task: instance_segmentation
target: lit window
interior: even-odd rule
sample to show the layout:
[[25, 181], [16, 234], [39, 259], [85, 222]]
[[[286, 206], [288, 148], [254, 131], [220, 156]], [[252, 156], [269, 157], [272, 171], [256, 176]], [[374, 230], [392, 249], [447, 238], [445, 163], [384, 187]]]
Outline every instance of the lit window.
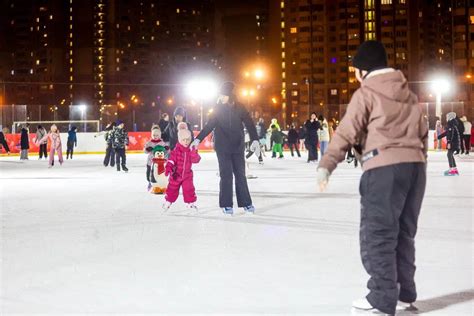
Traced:
[[137, 65], [138, 61], [137, 63], [137, 60], [134, 60], [133, 64], [134, 62], [134, 65]]
[[292, 92], [292, 96], [298, 96], [298, 91], [297, 90], [293, 90]]
[[15, 71], [13, 70], [11, 70], [11, 75], [14, 75], [15, 73]]
[[70, 76], [69, 80], [70, 78], [70, 81], [73, 81], [73, 76]]
[[284, 62], [282, 62], [282, 68], [285, 69], [286, 67], [286, 63]]
[[338, 90], [336, 89], [331, 89], [331, 95], [337, 95], [338, 94]]
[[36, 65], [39, 65], [40, 64], [40, 60], [36, 60]]
[[470, 24], [474, 24], [474, 15], [471, 15], [470, 18]]
[[160, 26], [160, 21], [156, 21], [156, 25], [159, 26]]
[[282, 52], [282, 59], [285, 59], [285, 52]]
[[392, 0], [381, 0], [381, 4], [384, 5], [388, 4], [392, 4]]
[[281, 28], [285, 28], [285, 23], [283, 20], [281, 23]]
[[70, 67], [69, 71], [72, 72], [73, 72], [73, 67]]
[[180, 9], [178, 7], [176, 10], [176, 13], [180, 14], [178, 13], [180, 13]]
[[284, 1], [281, 1], [281, 7], [282, 9], [286, 6], [285, 5]]
[[50, 15], [50, 20], [54, 19], [53, 18], [53, 15]]
[[292, 27], [290, 30], [290, 32], [294, 34], [295, 33], [297, 33], [297, 28], [296, 27]]
[[281, 42], [281, 47], [284, 48], [285, 48], [285, 42]]
[[73, 59], [71, 57], [70, 61], [70, 64], [73, 64]]

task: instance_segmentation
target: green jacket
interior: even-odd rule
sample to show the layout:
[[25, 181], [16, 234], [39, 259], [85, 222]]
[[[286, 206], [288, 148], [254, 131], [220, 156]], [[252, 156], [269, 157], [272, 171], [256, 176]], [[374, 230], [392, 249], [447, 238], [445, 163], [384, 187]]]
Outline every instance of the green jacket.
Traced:
[[276, 144], [283, 144], [283, 139], [285, 135], [280, 131], [278, 130], [273, 130], [271, 134], [271, 141], [272, 141]]

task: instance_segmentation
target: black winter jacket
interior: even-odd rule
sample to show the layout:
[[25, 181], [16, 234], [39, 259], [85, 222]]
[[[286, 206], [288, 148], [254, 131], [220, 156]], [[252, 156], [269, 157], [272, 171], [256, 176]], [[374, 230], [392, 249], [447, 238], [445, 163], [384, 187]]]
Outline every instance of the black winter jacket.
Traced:
[[320, 122], [316, 120], [312, 122], [309, 119], [305, 124], [306, 131], [306, 135], [305, 142], [311, 143], [315, 143], [319, 142], [318, 131], [323, 129], [322, 128]]
[[460, 148], [461, 138], [456, 119], [452, 119], [447, 123], [447, 127], [444, 133], [440, 134], [437, 139], [441, 139], [444, 137], [448, 138], [447, 139], [447, 144], [450, 145], [450, 149], [453, 150], [459, 150]]
[[26, 128], [22, 128], [21, 131], [21, 138], [20, 145], [22, 150], [25, 149], [29, 149], [29, 143], [28, 130]]
[[168, 142], [169, 140], [169, 136], [167, 132], [167, 128], [168, 128], [170, 122], [163, 119], [161, 119], [158, 124], [162, 133], [162, 137], [161, 137], [163, 141]]
[[288, 132], [288, 143], [293, 144], [298, 143], [299, 139], [299, 136], [297, 130], [293, 128], [291, 128]]
[[248, 112], [242, 104], [235, 102], [237, 103], [217, 104], [213, 111], [212, 115], [206, 125], [196, 138], [201, 141], [214, 130], [214, 147], [216, 152], [227, 153], [239, 153], [244, 152], [245, 147], [244, 143], [245, 139], [244, 132], [244, 124], [249, 134], [250, 141], [259, 140], [255, 126]]
[[0, 130], [0, 146], [3, 146], [6, 151], [6, 152], [10, 152], [10, 150], [6, 139], [4, 135], [3, 131]]
[[[164, 136], [165, 137], [167, 138], [170, 144], [170, 150], [173, 150], [178, 142], [178, 129], [177, 127], [179, 123], [173, 118], [169, 123], [162, 136], [162, 139], [165, 140]], [[186, 122], [186, 118], [184, 118], [184, 122], [187, 124], [188, 128], [191, 132], [191, 137], [193, 141], [194, 139], [194, 135], [192, 131], [192, 128], [190, 123]]]

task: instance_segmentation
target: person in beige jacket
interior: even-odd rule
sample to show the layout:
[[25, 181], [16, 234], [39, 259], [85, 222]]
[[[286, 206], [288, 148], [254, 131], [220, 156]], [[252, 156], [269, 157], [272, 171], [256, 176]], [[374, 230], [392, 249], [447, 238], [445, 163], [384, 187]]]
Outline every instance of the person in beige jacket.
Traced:
[[321, 191], [327, 187], [329, 177], [339, 162], [343, 161], [348, 150], [352, 146], [357, 150], [364, 171], [360, 183], [361, 204], [360, 247], [362, 262], [370, 278], [367, 285], [369, 293], [364, 299], [353, 301], [353, 308], [393, 314], [396, 309], [407, 308], [416, 300], [417, 294], [414, 280], [415, 268], [415, 253], [414, 240], [417, 229], [417, 224], [426, 184], [426, 166], [428, 129], [416, 96], [409, 90], [407, 81], [402, 72], [388, 67], [385, 47], [378, 41], [365, 41], [359, 48], [353, 60], [356, 77], [362, 86], [354, 93], [348, 106], [347, 111], [335, 133], [318, 167], [317, 178]]

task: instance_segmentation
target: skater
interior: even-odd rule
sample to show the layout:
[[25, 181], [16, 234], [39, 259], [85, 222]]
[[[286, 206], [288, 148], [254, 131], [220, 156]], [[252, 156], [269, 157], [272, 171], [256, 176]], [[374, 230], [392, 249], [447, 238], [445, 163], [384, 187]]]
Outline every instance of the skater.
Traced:
[[164, 210], [168, 210], [172, 204], [177, 200], [180, 188], [182, 188], [184, 202], [185, 202], [188, 208], [197, 210], [196, 204], [197, 199], [193, 182], [193, 177], [192, 164], [198, 164], [201, 158], [199, 155], [196, 147], [190, 148], [192, 133], [188, 128], [187, 123], [182, 122], [177, 125], [178, 130], [177, 134], [178, 142], [170, 154], [166, 164], [165, 175], [169, 177], [169, 182], [166, 190], [165, 201], [163, 208]]
[[3, 146], [3, 148], [9, 156], [10, 154], [10, 150], [5, 136], [2, 130], [0, 128], [0, 151]]
[[283, 153], [283, 147], [282, 149], [283, 143], [283, 139], [285, 135], [280, 131], [279, 131], [275, 125], [272, 125], [271, 128], [272, 131], [271, 136], [271, 140], [273, 144], [272, 153], [272, 158], [276, 158], [278, 152], [279, 156], [279, 160], [280, 159], [284, 158]]
[[235, 184], [238, 206], [243, 207], [246, 212], [255, 212], [255, 207], [253, 206], [245, 174], [244, 137], [243, 124], [247, 128], [251, 142], [250, 150], [259, 156], [260, 146], [255, 126], [248, 112], [243, 105], [239, 103], [233, 91], [235, 85], [231, 82], [227, 82], [222, 85], [217, 104], [207, 124], [193, 142], [192, 147], [197, 148], [200, 142], [209, 134], [214, 130], [215, 149], [219, 164], [220, 184], [219, 205], [225, 214], [233, 214], [233, 177], [235, 177]]
[[67, 152], [66, 150], [67, 155], [66, 159], [72, 159], [73, 157], [73, 153], [75, 145], [77, 148], [77, 131], [76, 133], [77, 127], [73, 126], [72, 126], [70, 130], [68, 131], [67, 148]]
[[306, 130], [304, 126], [300, 126], [298, 133], [299, 137], [299, 143], [300, 149], [299, 147], [300, 152], [304, 152], [302, 151], [306, 150], [305, 144], [306, 134]]
[[299, 136], [294, 124], [292, 124], [291, 127], [288, 132], [288, 143], [292, 158], [293, 156], [294, 158], [294, 150], [295, 150], [298, 157], [301, 157], [300, 152], [298, 148], [299, 142]]
[[306, 134], [305, 145], [308, 151], [308, 158], [307, 162], [309, 163], [318, 161], [318, 143], [319, 141], [318, 136], [318, 132], [322, 127], [317, 119], [317, 115], [313, 112], [310, 117], [310, 119], [306, 121], [305, 126], [306, 130]]
[[177, 127], [179, 123], [183, 122], [187, 124], [188, 128], [188, 130], [192, 132], [191, 133], [192, 140], [194, 140], [194, 138], [191, 125], [187, 122], [187, 118], [185, 109], [182, 107], [177, 107], [174, 112], [173, 118], [169, 123], [165, 131], [163, 132], [169, 140], [169, 144], [170, 150], [173, 150], [176, 145], [178, 141], [178, 129]]
[[262, 154], [267, 150], [267, 143], [266, 139], [267, 137], [267, 133], [265, 127], [264, 119], [262, 118], [260, 118], [256, 126], [257, 134], [259, 138], [260, 145], [264, 147]]
[[162, 132], [164, 131], [166, 130], [169, 124], [169, 117], [168, 113], [163, 113], [161, 116], [161, 118], [158, 124], [161, 132], [163, 133], [161, 137], [166, 144], [169, 145], [169, 138], [167, 134], [168, 133]]
[[126, 148], [129, 144], [128, 133], [125, 131], [123, 122], [119, 120], [116, 124], [117, 126], [113, 131], [110, 136], [110, 142], [115, 153], [115, 157], [116, 161], [115, 162], [117, 169], [117, 171], [121, 171], [121, 167], [124, 172], [128, 172], [128, 168], [126, 166]]
[[29, 140], [29, 124], [27, 124], [21, 129], [21, 133], [20, 148], [21, 146], [20, 160], [28, 160]]
[[462, 141], [464, 145], [465, 151], [461, 153], [468, 155], [471, 147], [471, 132], [472, 126], [471, 122], [468, 121], [466, 116], [463, 116], [461, 119], [462, 123], [463, 121], [464, 128], [464, 132], [462, 136]]
[[449, 166], [449, 170], [445, 171], [444, 176], [454, 176], [459, 175], [454, 157], [455, 153], [459, 152], [460, 148], [461, 138], [461, 134], [458, 128], [458, 123], [456, 119], [456, 113], [451, 112], [446, 115], [447, 121], [447, 128], [445, 132], [438, 136], [438, 139], [440, 142], [442, 138], [446, 137], [447, 143], [447, 148], [448, 152], [447, 154]]
[[[438, 136], [442, 134], [443, 133], [443, 129], [442, 125], [441, 120], [438, 116], [437, 119], [435, 126], [436, 135], [435, 136], [437, 140]], [[439, 140], [437, 142], [437, 149], [438, 151], [442, 149], [442, 142], [443, 141]]]
[[417, 229], [417, 223], [424, 194], [426, 181], [426, 160], [428, 144], [428, 129], [416, 96], [409, 90], [407, 81], [402, 72], [387, 67], [387, 57], [383, 44], [376, 41], [365, 41], [359, 48], [353, 60], [357, 80], [361, 83], [361, 87], [354, 93], [343, 118], [317, 169], [317, 178], [321, 191], [326, 188], [329, 177], [350, 147], [361, 144], [363, 174], [360, 182], [361, 204], [360, 246], [363, 265], [370, 276], [367, 286], [370, 293], [363, 299], [352, 302], [355, 309], [369, 310], [373, 313], [395, 314], [396, 308], [407, 308], [416, 300], [417, 294], [414, 278], [415, 270], [415, 253], [414, 240]]
[[[39, 144], [39, 159], [40, 161], [43, 157], [43, 155], [46, 160], [48, 156], [47, 151], [47, 139], [40, 143]], [[43, 139], [46, 135], [47, 133], [45, 129], [42, 125], [38, 125], [36, 135], [36, 139], [37, 141]]]
[[116, 127], [116, 122], [112, 122], [107, 125], [104, 132], [104, 138], [106, 142], [106, 152], [103, 163], [104, 167], [110, 166], [113, 167], [115, 166], [115, 152], [112, 145], [111, 141], [111, 137]]
[[321, 126], [321, 128], [318, 132], [318, 136], [320, 145], [321, 157], [325, 154], [328, 145], [330, 140], [330, 136], [328, 123], [326, 119], [321, 115], [320, 115], [318, 119]]
[[455, 119], [460, 137], [459, 140], [459, 144], [460, 150], [456, 151], [454, 154], [454, 155], [458, 155], [461, 151], [461, 154], [464, 154], [465, 150], [463, 139], [463, 137], [465, 130], [463, 122], [460, 118], [456, 115]]
[[152, 181], [151, 168], [153, 156], [153, 150], [156, 146], [160, 145], [164, 147], [166, 147], [165, 141], [161, 139], [162, 135], [159, 125], [153, 125], [151, 131], [151, 138], [145, 145], [145, 146], [144, 150], [147, 155], [147, 164], [146, 177], [148, 184], [147, 190], [150, 190], [152, 187]]
[[38, 145], [39, 144], [49, 139], [50, 143], [49, 164], [49, 168], [53, 167], [54, 165], [54, 156], [57, 151], [59, 164], [62, 165], [63, 161], [62, 150], [62, 144], [59, 131], [56, 125], [54, 124], [50, 127], [50, 132], [41, 139], [36, 141]]
[[[276, 118], [273, 118], [271, 121], [271, 122], [267, 131], [270, 135], [272, 132], [272, 125], [275, 125], [278, 131], [280, 131], [281, 130]], [[272, 140], [270, 138], [270, 150], [273, 150], [273, 145], [274, 145]]]

